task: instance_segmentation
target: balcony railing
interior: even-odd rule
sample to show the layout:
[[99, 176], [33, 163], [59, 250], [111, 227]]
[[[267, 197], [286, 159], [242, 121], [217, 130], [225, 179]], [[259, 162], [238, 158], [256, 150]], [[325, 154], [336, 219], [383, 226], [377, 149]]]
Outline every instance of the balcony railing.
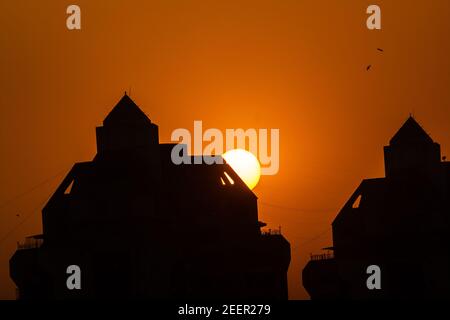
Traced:
[[332, 253], [328, 253], [324, 254], [314, 254], [316, 255], [310, 254], [310, 257], [312, 261], [316, 261], [327, 260], [334, 259], [334, 254]]
[[261, 235], [266, 236], [277, 235], [281, 235], [281, 228], [277, 229], [269, 229], [263, 230], [261, 231]]
[[43, 243], [43, 239], [30, 238], [26, 238], [24, 242], [17, 242], [17, 249], [19, 250], [32, 249], [39, 248]]

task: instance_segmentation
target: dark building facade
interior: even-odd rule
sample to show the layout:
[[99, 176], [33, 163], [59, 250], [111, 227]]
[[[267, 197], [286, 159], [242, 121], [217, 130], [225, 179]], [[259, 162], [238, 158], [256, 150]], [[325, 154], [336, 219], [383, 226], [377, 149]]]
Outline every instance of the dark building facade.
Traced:
[[[384, 148], [385, 168], [385, 178], [363, 180], [332, 223], [333, 239], [333, 247], [324, 249], [333, 250], [334, 254], [312, 256], [311, 260], [303, 270], [303, 285], [313, 299], [335, 299], [422, 298], [450, 298], [450, 162], [441, 161], [440, 145], [434, 141], [411, 116], [390, 141], [389, 145]], [[366, 282], [370, 275], [366, 269], [373, 264], [380, 268], [381, 289], [369, 289]]]
[[[247, 298], [288, 299], [287, 272], [290, 261], [290, 244], [281, 234], [260, 231], [265, 224], [258, 221], [257, 197], [227, 164], [187, 164], [175, 165], [171, 160], [172, 144], [159, 144], [158, 128], [126, 94], [96, 129], [97, 153], [93, 161], [75, 164], [42, 210], [43, 234], [28, 238], [18, 249], [10, 260], [10, 275], [17, 286], [20, 299], [137, 298], [190, 298], [194, 299]], [[66, 269], [71, 265], [79, 266], [81, 273], [81, 289], [70, 290], [65, 283], [69, 276]]]

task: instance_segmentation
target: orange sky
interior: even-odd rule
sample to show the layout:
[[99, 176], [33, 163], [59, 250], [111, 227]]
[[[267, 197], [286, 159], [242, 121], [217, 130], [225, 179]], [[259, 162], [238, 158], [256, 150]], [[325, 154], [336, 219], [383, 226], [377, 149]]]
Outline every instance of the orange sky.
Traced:
[[[62, 171], [66, 172], [74, 162], [90, 160], [95, 154], [95, 128], [130, 86], [132, 99], [160, 126], [160, 141], [169, 143], [171, 131], [177, 128], [192, 128], [194, 120], [202, 120], [205, 128], [280, 128], [280, 172], [274, 176], [264, 176], [254, 191], [259, 197], [259, 217], [276, 229], [279, 224], [291, 244], [292, 261], [289, 273], [289, 296], [294, 299], [309, 298], [301, 285], [300, 273], [311, 253], [331, 244], [330, 225], [338, 210], [364, 177], [378, 177], [384, 175], [382, 148], [411, 112], [436, 141], [441, 142], [443, 153], [450, 155], [450, 134], [448, 128], [450, 116], [450, 2], [446, 0], [418, 1], [340, 1], [260, 0], [194, 1], [157, 0], [35, 1], [16, 0], [0, 2], [0, 88], [0, 182], [0, 240], [8, 235], [0, 244], [0, 298], [14, 298], [14, 286], [8, 276], [8, 260], [14, 251], [16, 242], [25, 236], [41, 232], [41, 215], [37, 211], [62, 179], [61, 175], [22, 197], [17, 196]], [[82, 31], [68, 31], [65, 26], [66, 6], [77, 3], [82, 9]], [[382, 8], [382, 31], [369, 31], [365, 25], [367, 5], [377, 3]]]

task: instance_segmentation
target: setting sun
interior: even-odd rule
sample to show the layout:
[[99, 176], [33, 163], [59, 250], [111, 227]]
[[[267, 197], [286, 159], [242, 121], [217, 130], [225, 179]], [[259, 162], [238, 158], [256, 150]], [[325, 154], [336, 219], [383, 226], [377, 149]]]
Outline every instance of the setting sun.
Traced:
[[223, 157], [226, 161], [245, 183], [251, 190], [255, 187], [259, 181], [261, 173], [261, 169], [260, 164], [257, 158], [251, 153], [245, 150], [241, 149], [234, 149], [226, 152]]

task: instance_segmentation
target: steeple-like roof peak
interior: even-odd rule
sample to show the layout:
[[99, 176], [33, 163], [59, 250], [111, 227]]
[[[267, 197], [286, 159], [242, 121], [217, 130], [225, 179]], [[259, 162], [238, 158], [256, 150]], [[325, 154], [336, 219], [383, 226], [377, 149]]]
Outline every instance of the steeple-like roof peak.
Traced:
[[103, 122], [104, 125], [112, 125], [120, 123], [137, 123], [142, 122], [151, 123], [150, 119], [146, 115], [125, 92], [124, 96], [121, 99], [105, 118]]
[[433, 143], [432, 139], [420, 125], [412, 116], [410, 116], [403, 125], [392, 138], [390, 141], [390, 144], [397, 144], [415, 142], [420, 142]]

